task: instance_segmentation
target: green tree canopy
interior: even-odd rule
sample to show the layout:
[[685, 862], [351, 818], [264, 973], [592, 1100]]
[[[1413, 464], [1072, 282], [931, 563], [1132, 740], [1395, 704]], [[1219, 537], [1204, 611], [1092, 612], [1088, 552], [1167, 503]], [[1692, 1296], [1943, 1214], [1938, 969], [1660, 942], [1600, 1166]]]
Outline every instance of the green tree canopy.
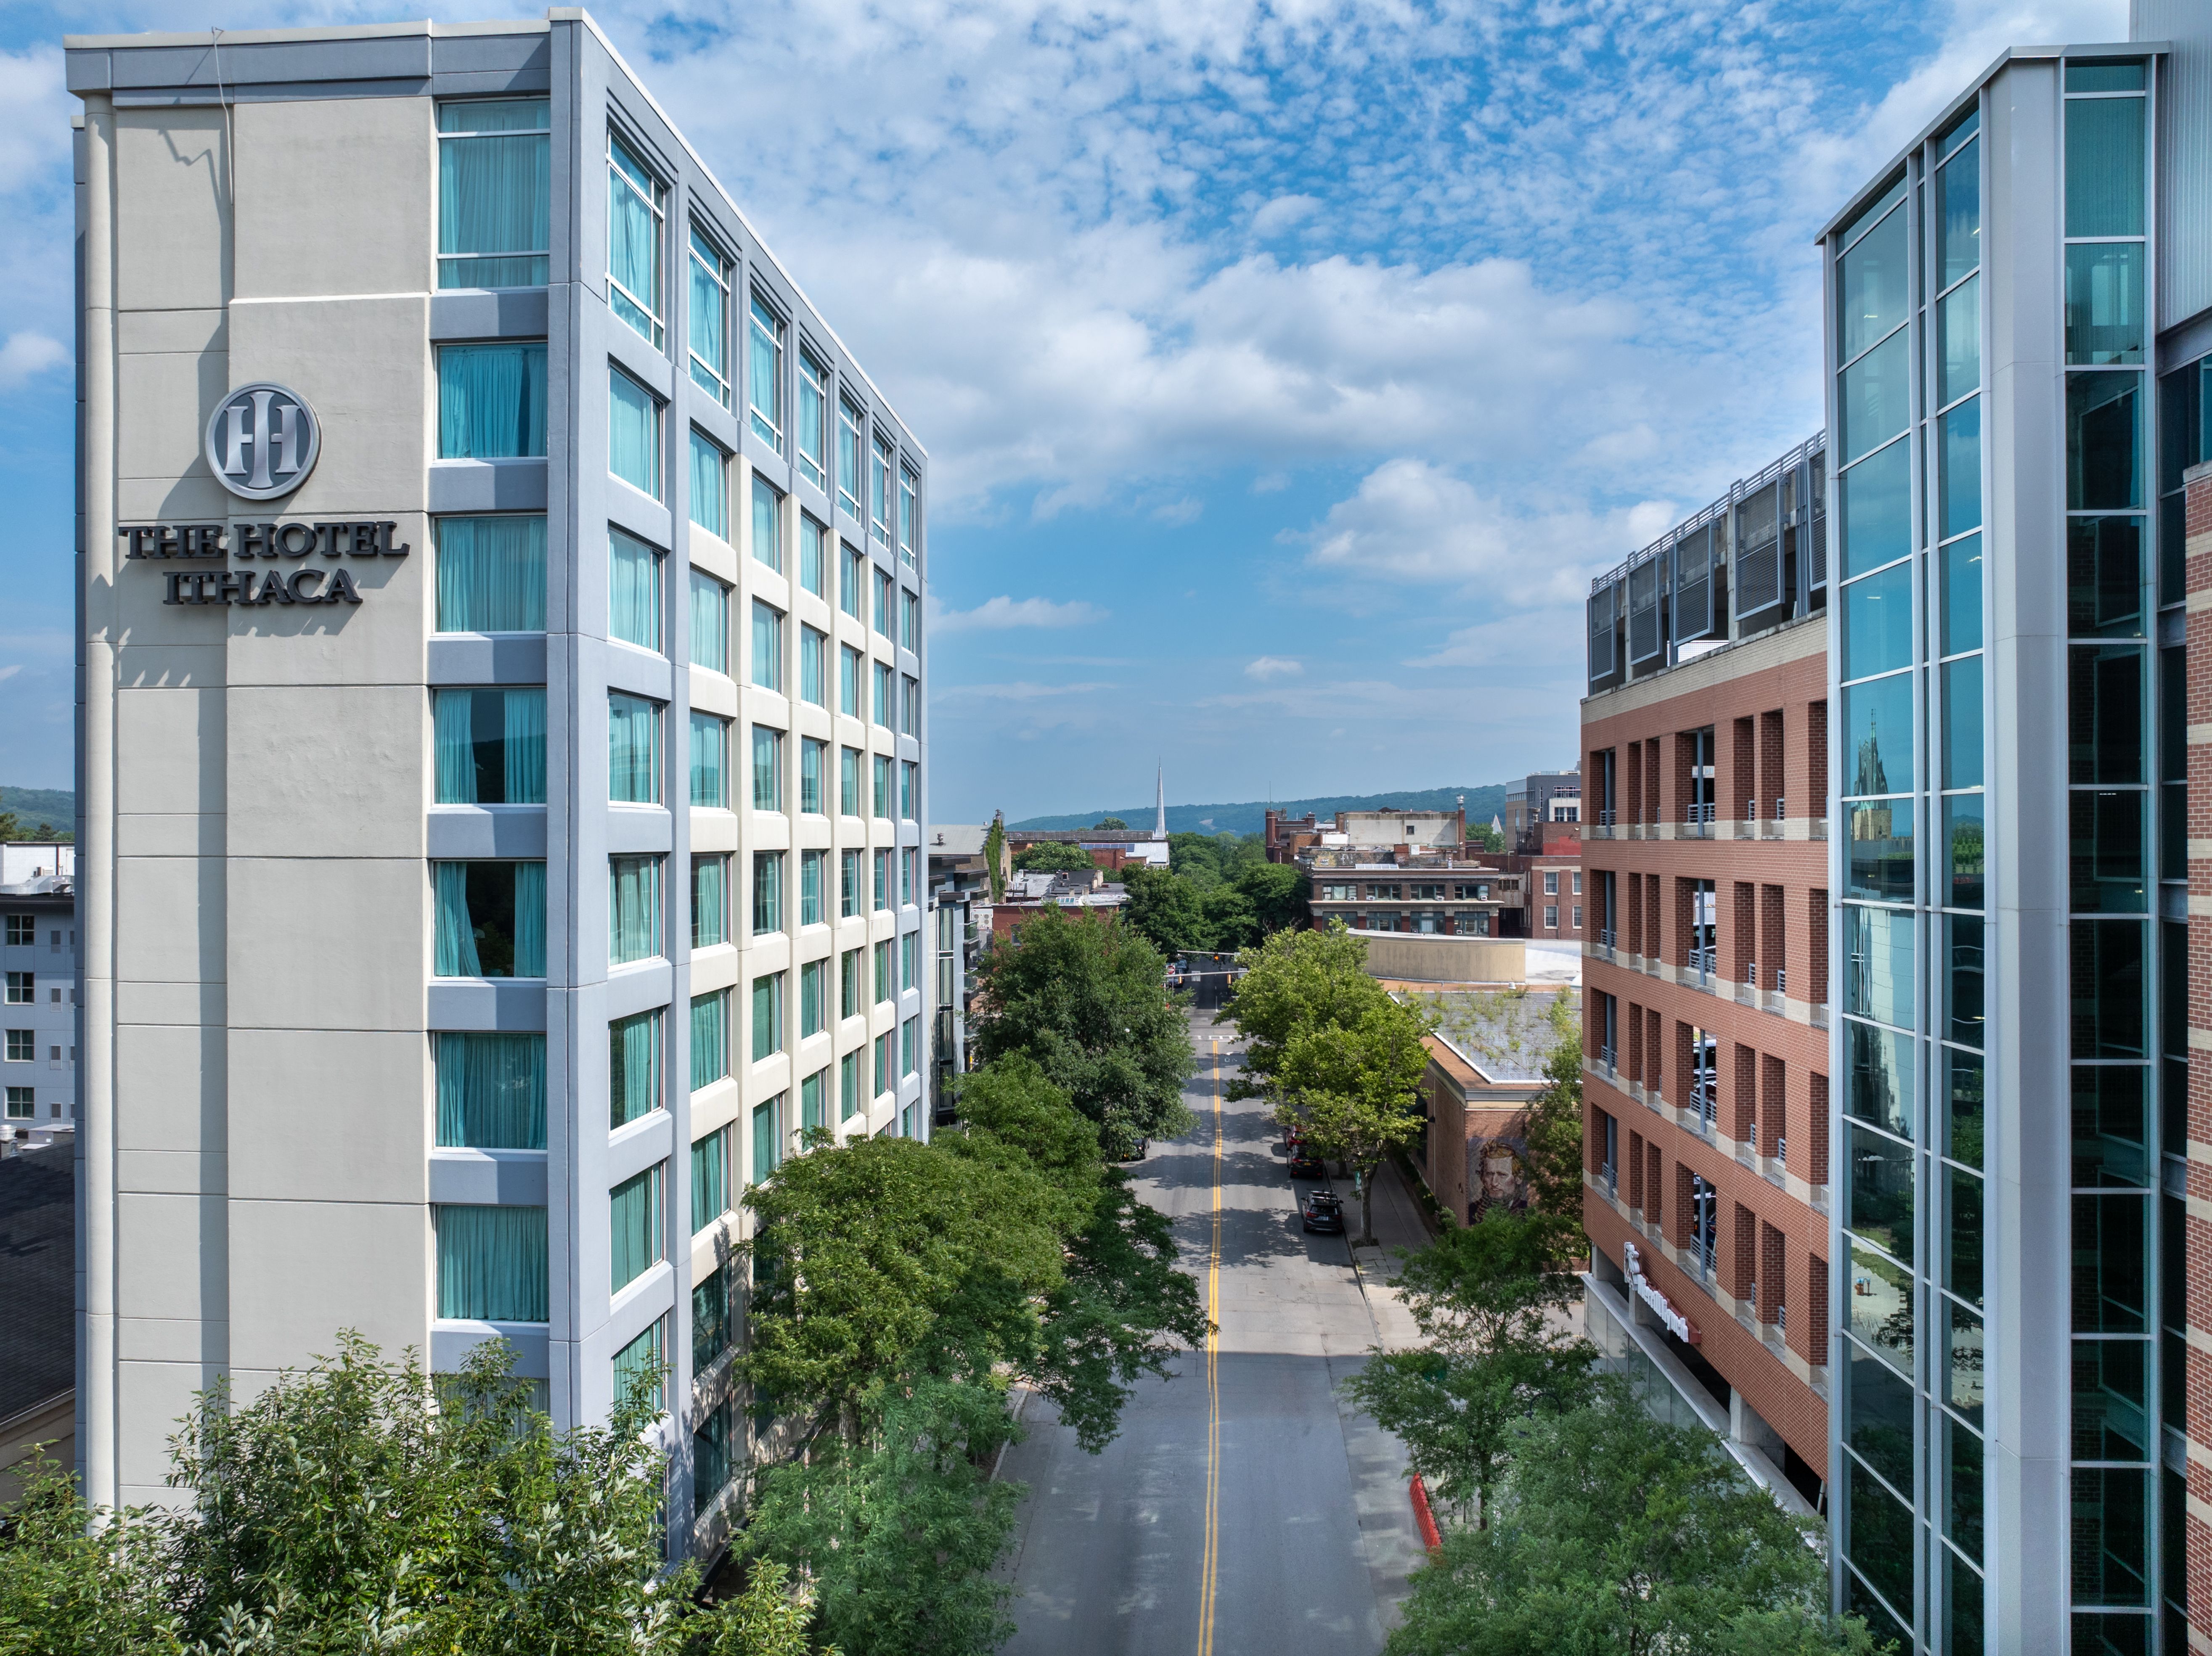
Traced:
[[1308, 1027], [1353, 1024], [1375, 1008], [1394, 1003], [1365, 969], [1366, 943], [1334, 922], [1324, 931], [1276, 932], [1237, 956], [1241, 975], [1231, 1001], [1216, 1022], [1233, 1022], [1246, 1046], [1242, 1073], [1231, 1079], [1230, 1098], [1267, 1096], [1280, 1069], [1290, 1039]]
[[1099, 831], [1127, 831], [1128, 823], [1117, 816], [1109, 816], [1101, 819], [1094, 827]]
[[1079, 845], [1060, 841], [1042, 841], [1026, 846], [1013, 857], [1012, 867], [1018, 872], [1078, 872], [1094, 869], [1096, 864], [1091, 854]]
[[994, 904], [1002, 900], [1005, 894], [1005, 857], [1006, 834], [1002, 819], [995, 816], [985, 834], [984, 854], [990, 900]]
[[1212, 947], [1195, 888], [1187, 880], [1168, 870], [1131, 864], [1121, 872], [1128, 897], [1121, 910], [1121, 920], [1145, 936], [1164, 955]]
[[1314, 1148], [1325, 1157], [1343, 1160], [1360, 1174], [1361, 1241], [1372, 1242], [1371, 1198], [1374, 1174], [1384, 1157], [1412, 1143], [1422, 1127], [1416, 1092], [1428, 1062], [1424, 1018], [1389, 998], [1366, 1010], [1356, 1023], [1320, 1023], [1301, 1028], [1291, 1035], [1277, 1078], [1282, 1096], [1276, 1113], [1285, 1125], [1300, 1125]]
[[1304, 872], [1294, 865], [1261, 861], [1243, 865], [1236, 875], [1235, 886], [1250, 905], [1261, 935], [1308, 924], [1310, 918], [1310, 883]]
[[1197, 1065], [1182, 1010], [1165, 992], [1165, 960], [1142, 932], [1090, 914], [1073, 919], [1049, 908], [1024, 924], [1016, 940], [994, 942], [978, 968], [981, 992], [973, 1029], [976, 1051], [986, 1065], [1016, 1052], [1027, 1052], [1082, 1113], [1100, 1125], [1109, 1153], [1123, 1154], [1139, 1137], [1172, 1137], [1188, 1130], [1192, 1120], [1180, 1094]]

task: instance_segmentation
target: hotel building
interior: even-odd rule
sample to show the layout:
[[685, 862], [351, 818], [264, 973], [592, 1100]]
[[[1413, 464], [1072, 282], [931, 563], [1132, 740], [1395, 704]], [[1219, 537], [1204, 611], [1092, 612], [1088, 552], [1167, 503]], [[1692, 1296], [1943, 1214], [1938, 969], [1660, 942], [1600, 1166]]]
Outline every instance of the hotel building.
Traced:
[[716, 1545], [755, 1428], [731, 1386], [740, 1193], [795, 1149], [799, 1132], [926, 1134], [924, 451], [588, 15], [559, 9], [537, 21], [72, 39], [81, 316], [81, 1461], [94, 1501], [166, 1500], [167, 1437], [197, 1390], [226, 1376], [247, 1392], [353, 1330], [450, 1371], [481, 1341], [504, 1338], [560, 1426], [603, 1418], [632, 1375], [665, 1368], [672, 1550]]

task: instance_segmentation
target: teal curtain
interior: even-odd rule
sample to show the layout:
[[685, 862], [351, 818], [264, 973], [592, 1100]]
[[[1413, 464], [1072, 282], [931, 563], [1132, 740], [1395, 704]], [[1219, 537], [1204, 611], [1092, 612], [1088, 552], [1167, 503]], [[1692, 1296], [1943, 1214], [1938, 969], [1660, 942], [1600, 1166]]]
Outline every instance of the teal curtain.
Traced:
[[690, 1089], [696, 1092], [730, 1075], [727, 1044], [728, 991], [723, 991], [692, 998], [690, 1005]]
[[752, 681], [756, 686], [781, 693], [783, 688], [781, 648], [783, 615], [775, 608], [757, 599], [752, 604]]
[[781, 1000], [783, 974], [779, 973], [754, 979], [752, 987], [752, 1038], [750, 1059], [757, 1063], [781, 1050], [783, 1032]]
[[759, 1182], [773, 1173], [780, 1161], [780, 1137], [777, 1128], [778, 1099], [756, 1107], [752, 1113], [753, 1162], [752, 1166], [754, 1182]]
[[658, 652], [661, 647], [660, 560], [654, 549], [620, 531], [610, 529], [610, 636]]
[[617, 803], [659, 804], [661, 800], [659, 753], [660, 709], [656, 702], [615, 691], [610, 694], [610, 800]]
[[439, 632], [543, 632], [545, 628], [545, 519], [541, 516], [444, 517], [434, 525], [436, 552], [436, 628]]
[[[824, 1026], [824, 993], [827, 961], [815, 961], [804, 963], [800, 969], [800, 1019], [802, 1040], [819, 1033]], [[803, 866], [811, 867], [811, 855]]]
[[781, 453], [783, 417], [781, 392], [783, 324], [756, 294], [750, 301], [751, 336], [750, 352], [749, 398], [751, 409], [750, 424], [757, 434]]
[[824, 1069], [808, 1077], [801, 1083], [801, 1125], [804, 1129], [822, 1128], [829, 1126], [824, 1101], [824, 1084], [827, 1072]]
[[659, 1009], [612, 1022], [610, 1027], [611, 1127], [617, 1128], [661, 1107], [660, 1065], [662, 1014]]
[[611, 473], [657, 500], [661, 495], [660, 404], [652, 392], [619, 369], [610, 369], [610, 466]]
[[729, 539], [726, 472], [727, 457], [722, 449], [695, 428], [690, 432], [690, 518], [694, 524], [726, 542]]
[[441, 345], [437, 353], [439, 393], [439, 458], [542, 458], [546, 454], [546, 347], [543, 343]]
[[728, 720], [695, 711], [690, 715], [690, 804], [696, 807], [726, 809], [729, 804], [727, 772]]
[[781, 573], [781, 496], [757, 473], [752, 482], [752, 555], [772, 569]]
[[783, 852], [755, 852], [753, 862], [752, 932], [757, 936], [782, 932], [781, 898], [783, 894], [784, 858]]
[[813, 705], [827, 707], [824, 666], [827, 637], [811, 627], [802, 627], [800, 652], [801, 699]]
[[442, 689], [434, 692], [434, 803], [441, 804], [477, 804], [477, 799], [473, 732], [474, 691], [461, 689]]
[[617, 856], [610, 859], [610, 964], [618, 965], [652, 958], [662, 953], [659, 921], [661, 859], [657, 856]]
[[438, 1259], [438, 1313], [439, 1318], [525, 1323], [548, 1322], [550, 1301], [547, 1210], [544, 1207], [442, 1205], [434, 1209]]
[[694, 568], [690, 573], [690, 658], [694, 664], [720, 673], [727, 673], [729, 589], [723, 583]]
[[692, 947], [696, 949], [726, 943], [727, 861], [726, 856], [714, 855], [695, 858], [693, 865], [692, 894]]
[[825, 919], [823, 905], [823, 868], [826, 853], [819, 851], [802, 852], [800, 890], [800, 924], [804, 926], [823, 923]]
[[545, 1037], [538, 1034], [438, 1034], [433, 1035], [436, 1079], [438, 1144], [444, 1147], [543, 1149], [546, 1148]]
[[692, 1144], [690, 1162], [691, 1231], [695, 1235], [719, 1218], [728, 1209], [727, 1159], [729, 1131], [726, 1126]]
[[514, 975], [519, 978], [544, 978], [546, 974], [545, 943], [545, 864], [541, 861], [514, 863], [515, 943]]
[[615, 1186], [611, 1194], [611, 1288], [617, 1292], [662, 1258], [662, 1167], [658, 1164]]
[[729, 264], [694, 226], [690, 234], [689, 340], [693, 380], [725, 405], [728, 403], [727, 316]]
[[548, 278], [550, 238], [550, 102], [545, 100], [506, 100], [483, 102], [450, 102], [440, 104], [439, 282], [440, 288], [544, 286]]
[[802, 513], [800, 543], [801, 569], [800, 575], [803, 589], [814, 595], [826, 598], [827, 534], [823, 527], [808, 516]]
[[757, 810], [779, 811], [782, 809], [781, 789], [781, 732], [769, 727], [754, 726], [752, 731], [752, 806]]
[[463, 862], [441, 861], [433, 864], [435, 901], [435, 925], [434, 975], [441, 978], [475, 978], [483, 976], [467, 899], [468, 864]]
[[665, 1346], [666, 1317], [661, 1317], [619, 1350], [612, 1359], [613, 1390], [617, 1401], [626, 1398], [642, 1383], [647, 1401], [660, 1403], [666, 1380]]
[[610, 304], [619, 316], [658, 346], [660, 343], [660, 213], [664, 190], [642, 162], [620, 139], [610, 136], [609, 274], [627, 292], [610, 294]]
[[507, 804], [544, 804], [545, 800], [545, 692], [541, 688], [520, 688], [504, 691], [504, 763]]

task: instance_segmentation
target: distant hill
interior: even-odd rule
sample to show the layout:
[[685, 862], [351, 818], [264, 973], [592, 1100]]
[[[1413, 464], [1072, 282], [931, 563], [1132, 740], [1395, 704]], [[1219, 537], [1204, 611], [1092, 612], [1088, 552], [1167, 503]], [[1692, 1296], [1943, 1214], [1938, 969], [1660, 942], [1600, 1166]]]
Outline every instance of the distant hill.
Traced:
[[[1166, 814], [1170, 832], [1260, 834], [1264, 828], [1266, 811], [1271, 807], [1295, 818], [1310, 812], [1325, 820], [1342, 810], [1451, 810], [1461, 795], [1465, 795], [1468, 822], [1486, 827], [1494, 815], [1502, 817], [1508, 783], [1475, 786], [1447, 787], [1359, 796], [1334, 796], [1278, 802], [1252, 802], [1168, 806]], [[1154, 819], [1155, 805], [1147, 803], [1070, 815], [1033, 817], [1008, 825], [1019, 829], [1060, 830], [1088, 828], [1107, 816], [1119, 816], [1134, 828], [1148, 828]]]
[[76, 802], [73, 792], [0, 786], [0, 811], [15, 812], [25, 833], [33, 833], [42, 823], [58, 832], [70, 832], [74, 829]]

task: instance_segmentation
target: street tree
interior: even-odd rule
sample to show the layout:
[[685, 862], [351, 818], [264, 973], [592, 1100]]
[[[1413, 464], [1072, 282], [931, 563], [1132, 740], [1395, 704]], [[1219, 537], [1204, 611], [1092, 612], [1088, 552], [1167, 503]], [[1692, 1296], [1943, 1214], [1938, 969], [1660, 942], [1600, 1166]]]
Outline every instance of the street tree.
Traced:
[[1254, 902], [1237, 884], [1220, 884], [1207, 889], [1199, 896], [1207, 947], [1220, 951], [1241, 950], [1259, 942], [1262, 931]]
[[1025, 847], [1015, 855], [1012, 865], [1018, 872], [1073, 872], [1087, 870], [1097, 866], [1091, 853], [1079, 846], [1060, 841], [1042, 841]]
[[1003, 900], [1006, 887], [1005, 872], [1006, 834], [1002, 818], [995, 816], [986, 833], [984, 846], [984, 856], [990, 901], [994, 904]]
[[1190, 882], [1170, 870], [1130, 864], [1121, 873], [1127, 895], [1120, 919], [1142, 934], [1164, 955], [1172, 956], [1182, 951], [1210, 949], [1212, 945], [1196, 890]]
[[1767, 1493], [1747, 1483], [1711, 1432], [1655, 1422], [1613, 1381], [1591, 1406], [1530, 1417], [1519, 1425], [1511, 1473], [1499, 1492], [1496, 1520], [1482, 1530], [1452, 1526], [1437, 1560], [1414, 1575], [1402, 1623], [1388, 1641], [1389, 1656], [1521, 1656], [1530, 1650], [1620, 1653], [1634, 1656], [1871, 1656], [1876, 1647], [1862, 1620], [1827, 1615], [1827, 1568], [1813, 1523], [1784, 1515]]
[[1249, 902], [1261, 936], [1307, 924], [1310, 915], [1310, 882], [1304, 871], [1294, 865], [1266, 862], [1245, 864], [1235, 876], [1235, 888]]
[[1343, 1161], [1356, 1174], [1360, 1197], [1360, 1243], [1372, 1244], [1371, 1201], [1374, 1174], [1382, 1161], [1418, 1137], [1424, 1122], [1417, 1107], [1418, 1088], [1428, 1062], [1422, 1016], [1388, 998], [1364, 1012], [1357, 1022], [1310, 1025], [1290, 1036], [1277, 1078], [1280, 1094], [1276, 1116], [1285, 1126], [1298, 1125], [1315, 1150], [1325, 1158]]
[[1049, 907], [1024, 924], [1016, 940], [993, 943], [979, 966], [980, 992], [974, 1024], [975, 1049], [986, 1065], [1016, 1052], [1028, 1053], [1083, 1114], [1099, 1125], [1109, 1154], [1127, 1154], [1140, 1137], [1171, 1137], [1188, 1130], [1192, 1119], [1181, 1095], [1197, 1065], [1182, 1008], [1165, 990], [1165, 961], [1158, 949], [1137, 930], [1091, 914], [1072, 919]]
[[1277, 932], [1238, 955], [1239, 976], [1230, 1002], [1215, 1021], [1233, 1022], [1246, 1046], [1241, 1073], [1231, 1079], [1229, 1098], [1271, 1097], [1291, 1038], [1305, 1028], [1354, 1024], [1370, 1011], [1391, 1003], [1389, 996], [1365, 970], [1366, 944], [1334, 921], [1327, 930]]
[[1551, 1232], [1554, 1251], [1565, 1259], [1586, 1255], [1589, 1243], [1583, 1226], [1583, 1059], [1578, 1019], [1571, 1017], [1568, 1036], [1553, 1047], [1545, 1064], [1547, 1084], [1531, 1101], [1526, 1112], [1524, 1168], [1529, 1192], [1531, 1213], [1543, 1220]]

